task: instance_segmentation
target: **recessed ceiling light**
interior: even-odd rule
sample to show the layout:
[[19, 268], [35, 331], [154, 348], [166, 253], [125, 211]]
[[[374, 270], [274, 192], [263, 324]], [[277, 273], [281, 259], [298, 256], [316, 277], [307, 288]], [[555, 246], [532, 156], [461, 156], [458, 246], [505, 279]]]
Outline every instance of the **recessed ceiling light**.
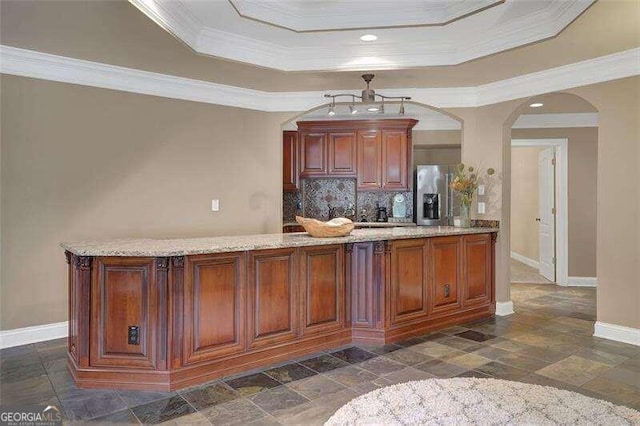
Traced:
[[530, 107], [534, 108], [538, 108], [543, 106], [545, 104], [538, 102], [537, 103], [533, 103], [529, 105]]
[[371, 34], [367, 34], [360, 37], [360, 40], [368, 42], [377, 40], [379, 38], [375, 35]]

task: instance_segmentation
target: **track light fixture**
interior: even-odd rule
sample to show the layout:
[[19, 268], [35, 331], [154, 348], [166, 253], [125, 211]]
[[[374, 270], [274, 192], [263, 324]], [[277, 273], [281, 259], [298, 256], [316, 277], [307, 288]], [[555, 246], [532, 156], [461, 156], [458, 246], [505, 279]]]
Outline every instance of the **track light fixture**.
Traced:
[[335, 99], [334, 99], [329, 107], [328, 111], [328, 115], [330, 116], [334, 116], [335, 114]]
[[401, 102], [399, 112], [400, 115], [404, 115], [405, 111], [404, 105], [404, 101], [412, 98], [408, 96], [388, 96], [377, 94], [374, 90], [370, 88], [370, 82], [374, 79], [374, 74], [363, 74], [362, 77], [367, 85], [366, 89], [362, 91], [361, 96], [348, 93], [332, 94], [324, 94], [324, 98], [331, 98], [332, 101], [329, 107], [328, 115], [332, 116], [335, 115], [335, 111], [336, 99], [344, 97], [351, 97], [351, 103], [349, 109], [351, 114], [357, 114], [358, 110], [355, 103], [356, 98], [360, 99], [367, 112], [377, 112], [384, 115], [384, 104], [385, 100], [393, 100]]

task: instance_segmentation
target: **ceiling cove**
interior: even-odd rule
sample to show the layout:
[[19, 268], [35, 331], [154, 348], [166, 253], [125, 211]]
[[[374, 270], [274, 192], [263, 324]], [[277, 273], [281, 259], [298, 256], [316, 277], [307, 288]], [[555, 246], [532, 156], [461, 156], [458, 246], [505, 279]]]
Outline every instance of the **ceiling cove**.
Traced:
[[[156, 23], [199, 53], [285, 71], [342, 71], [377, 70], [454, 65], [556, 36], [596, 0], [408, 0], [363, 2], [359, 0], [334, 1], [324, 0], [240, 0], [218, 1], [184, 0], [128, 0]], [[359, 38], [367, 33], [377, 36], [377, 41], [367, 42]]]

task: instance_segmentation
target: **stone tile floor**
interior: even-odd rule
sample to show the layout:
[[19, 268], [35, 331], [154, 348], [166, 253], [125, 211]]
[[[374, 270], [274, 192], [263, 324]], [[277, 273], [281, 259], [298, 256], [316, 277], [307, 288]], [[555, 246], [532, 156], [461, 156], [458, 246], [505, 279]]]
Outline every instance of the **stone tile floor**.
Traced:
[[640, 410], [640, 347], [633, 346], [592, 337], [595, 312], [595, 288], [565, 288], [552, 285], [513, 284], [511, 294], [518, 313], [507, 317], [497, 317], [453, 327], [398, 343], [377, 347], [353, 347], [315, 354], [296, 361], [174, 392], [150, 392], [77, 389], [65, 367], [65, 340], [58, 340], [6, 349], [1, 352], [0, 402], [4, 404], [19, 403], [43, 403], [62, 406], [69, 422], [119, 423], [216, 424], [268, 425], [287, 424], [322, 424], [334, 411], [353, 398], [379, 387], [411, 380], [439, 377], [491, 377], [547, 385], [570, 390]]
[[539, 274], [539, 270], [511, 258], [510, 260], [511, 283], [522, 283], [549, 284], [554, 284], [553, 282], [546, 279], [546, 278]]

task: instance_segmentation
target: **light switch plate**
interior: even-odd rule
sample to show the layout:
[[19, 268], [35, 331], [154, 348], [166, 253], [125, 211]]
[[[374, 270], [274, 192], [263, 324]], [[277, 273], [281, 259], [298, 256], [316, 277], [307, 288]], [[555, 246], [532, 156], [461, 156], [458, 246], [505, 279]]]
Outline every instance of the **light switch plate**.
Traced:
[[215, 212], [219, 211], [219, 200], [217, 199], [213, 199], [211, 202], [211, 210]]
[[478, 214], [484, 214], [485, 212], [485, 203], [483, 202], [478, 202]]

